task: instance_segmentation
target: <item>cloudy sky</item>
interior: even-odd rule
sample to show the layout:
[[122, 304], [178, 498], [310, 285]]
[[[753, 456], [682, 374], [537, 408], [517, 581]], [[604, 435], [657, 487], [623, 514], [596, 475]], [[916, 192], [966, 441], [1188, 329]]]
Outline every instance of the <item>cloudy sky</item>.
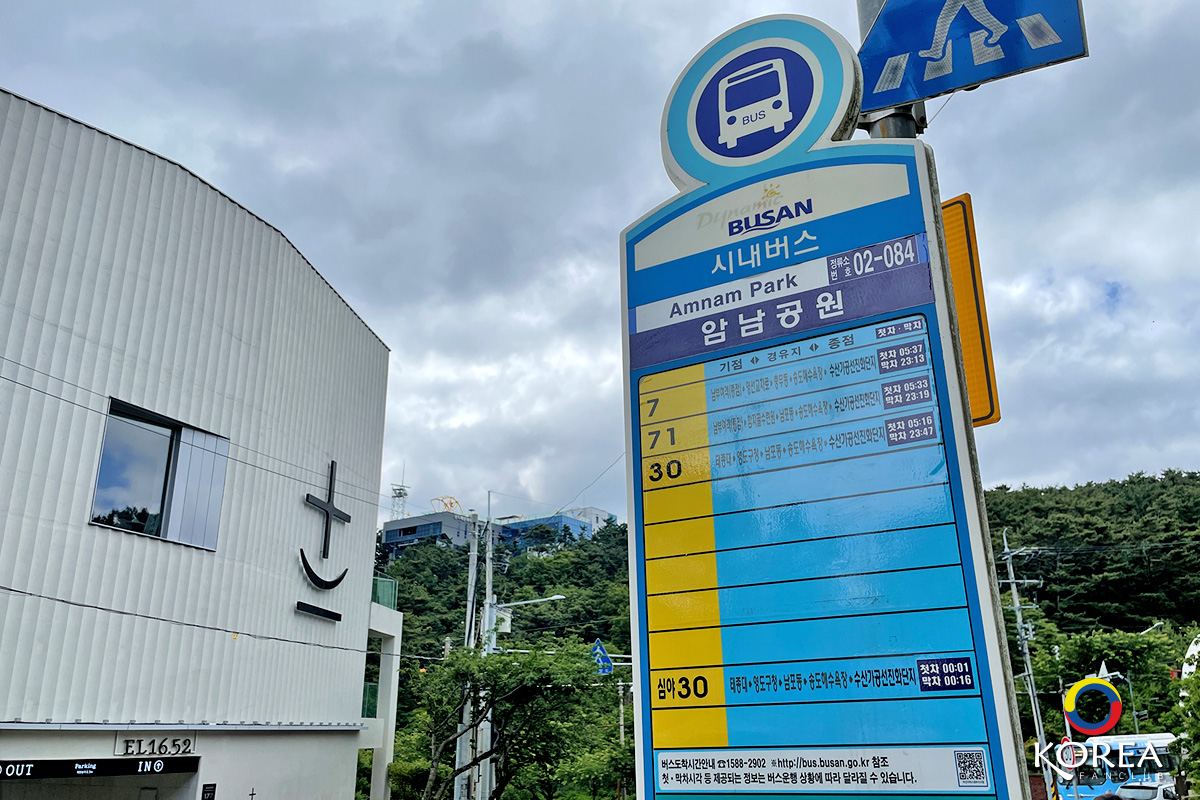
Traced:
[[[0, 10], [0, 85], [182, 163], [283, 231], [393, 349], [381, 494], [403, 479], [412, 489], [409, 512], [421, 513], [443, 494], [483, 511], [491, 489], [493, 513], [539, 515], [567, 505], [597, 505], [625, 517], [618, 240], [621, 228], [673, 194], [659, 154], [658, 125], [671, 83], [695, 53], [724, 30], [756, 15], [786, 12], [816, 16], [858, 43], [853, 0], [730, 3], [711, 0], [439, 0], [156, 3], [6, 2]], [[1194, 151], [1200, 124], [1200, 30], [1187, 0], [1084, 0], [1091, 57], [930, 102], [928, 141], [935, 150], [943, 197], [973, 194], [1003, 420], [976, 433], [983, 484], [1067, 485], [1171, 468], [1200, 469], [1200, 264], [1200, 160]]]

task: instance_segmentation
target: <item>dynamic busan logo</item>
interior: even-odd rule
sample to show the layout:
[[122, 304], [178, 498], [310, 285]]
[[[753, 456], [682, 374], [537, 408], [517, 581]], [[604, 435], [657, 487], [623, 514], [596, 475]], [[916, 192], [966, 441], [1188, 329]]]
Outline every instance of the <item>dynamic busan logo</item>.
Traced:
[[[1161, 769], [1163, 763], [1154, 747], [1123, 742], [1116, 747], [1106, 742], [1078, 742], [1065, 739], [1057, 745], [1051, 743], [1035, 751], [1035, 765], [1048, 767], [1065, 781], [1070, 780], [1077, 766], [1089, 765], [1096, 770], [1102, 762], [1110, 769], [1142, 768], [1148, 761]], [[1081, 733], [1091, 736], [1101, 735], [1113, 729], [1120, 719], [1123, 707], [1119, 694], [1111, 683], [1099, 678], [1089, 678], [1076, 682], [1067, 692], [1064, 699], [1064, 711], [1069, 724]], [[1086, 692], [1100, 692], [1109, 703], [1109, 709], [1103, 720], [1097, 723], [1087, 722], [1078, 711], [1078, 698]]]
[[728, 221], [728, 229], [729, 237], [751, 232], [772, 230], [787, 220], [795, 219], [805, 215], [811, 215], [813, 211], [812, 198], [804, 200], [798, 201], [791, 205], [783, 205], [777, 209], [770, 209], [754, 214], [753, 218], [749, 217]]

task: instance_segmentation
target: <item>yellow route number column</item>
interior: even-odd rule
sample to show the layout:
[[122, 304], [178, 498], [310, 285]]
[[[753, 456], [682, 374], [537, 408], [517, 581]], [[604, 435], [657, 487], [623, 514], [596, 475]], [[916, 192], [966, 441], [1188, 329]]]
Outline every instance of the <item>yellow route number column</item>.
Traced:
[[643, 377], [639, 384], [640, 477], [644, 527], [644, 553], [653, 748], [726, 747], [727, 733], [714, 533], [704, 367], [699, 365]]

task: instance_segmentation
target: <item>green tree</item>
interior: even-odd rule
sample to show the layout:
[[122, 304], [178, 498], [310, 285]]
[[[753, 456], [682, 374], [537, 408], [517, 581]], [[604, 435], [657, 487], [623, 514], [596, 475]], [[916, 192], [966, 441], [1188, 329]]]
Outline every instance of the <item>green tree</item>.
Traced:
[[1166, 718], [1175, 733], [1181, 737], [1176, 743], [1175, 752], [1184, 757], [1183, 769], [1190, 775], [1196, 771], [1192, 764], [1200, 760], [1200, 752], [1196, 752], [1195, 742], [1200, 741], [1200, 672], [1194, 672], [1188, 677], [1175, 682], [1172, 687], [1174, 689], [1171, 706]]
[[533, 640], [547, 633], [591, 643], [599, 637], [612, 652], [628, 653], [630, 644], [629, 592], [627, 575], [628, 545], [626, 525], [610, 522], [596, 531], [590, 539], [583, 539], [552, 553], [529, 552], [512, 557], [508, 573], [497, 577], [497, 594], [507, 602], [563, 594], [566, 600], [523, 607], [514, 617], [510, 641]]
[[[427, 713], [422, 709], [417, 709], [410, 719], [410, 724], [398, 729], [395, 736], [393, 761], [389, 764], [388, 771], [393, 800], [420, 800], [424, 793], [430, 772], [430, 751], [426, 733], [430, 727]], [[439, 765], [439, 775], [444, 780], [449, 779], [451, 765]]]
[[[1034, 675], [1048, 741], [1058, 741], [1066, 731], [1062, 692], [1081, 679], [1099, 673], [1102, 665], [1111, 673], [1120, 673], [1121, 677], [1108, 678], [1122, 698], [1123, 714], [1112, 734], [1162, 732], [1180, 733], [1179, 720], [1176, 712], [1179, 690], [1178, 672], [1188, 643], [1198, 630], [1194, 626], [1182, 631], [1169, 624], [1144, 634], [1121, 631], [1096, 630], [1083, 633], [1062, 633], [1050, 618], [1039, 609], [1026, 611], [1026, 620], [1033, 623], [1034, 636], [1031, 648]], [[1018, 678], [1016, 684], [1023, 734], [1027, 744], [1035, 739], [1032, 717], [1023, 680]], [[1101, 720], [1108, 711], [1104, 701], [1096, 692], [1080, 696], [1080, 712], [1087, 720]], [[1023, 673], [1011, 611], [1006, 610], [1009, 626], [1009, 648], [1014, 674]], [[1135, 712], [1140, 720], [1135, 727]]]
[[[423, 734], [428, 747], [428, 768], [421, 800], [442, 800], [458, 775], [490, 756], [496, 777], [489, 800], [497, 800], [515, 778], [529, 791], [547, 799], [554, 792], [551, 780], [556, 765], [571, 755], [579, 743], [579, 716], [586, 710], [596, 676], [588, 649], [584, 643], [547, 639], [529, 653], [501, 653], [482, 658], [472, 649], [453, 650], [442, 663], [427, 668], [416, 682], [420, 713], [409, 718]], [[456, 746], [461, 736], [478, 740], [479, 725], [490, 715], [492, 727], [491, 745], [461, 767], [454, 767]], [[464, 709], [470, 709], [473, 723], [459, 731], [459, 725]]]
[[633, 737], [629, 736], [624, 745], [610, 739], [595, 742], [592, 746], [579, 751], [571, 758], [561, 763], [555, 772], [555, 776], [561, 784], [570, 787], [577, 787], [592, 800], [597, 800], [602, 791], [606, 796], [619, 797], [621, 793], [632, 794], [635, 760]]
[[442, 656], [444, 638], [450, 636], [455, 644], [462, 643], [467, 579], [468, 550], [441, 545], [432, 540], [427, 540], [407, 548], [401, 557], [391, 562], [385, 571], [398, 582], [397, 608], [405, 614], [404, 639], [404, 653], [430, 659]]

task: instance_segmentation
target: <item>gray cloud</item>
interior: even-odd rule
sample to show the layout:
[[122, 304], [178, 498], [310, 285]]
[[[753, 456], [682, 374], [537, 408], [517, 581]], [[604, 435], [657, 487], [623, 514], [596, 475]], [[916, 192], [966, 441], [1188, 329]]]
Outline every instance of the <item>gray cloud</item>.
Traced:
[[[383, 481], [412, 483], [414, 508], [443, 493], [482, 507], [488, 489], [560, 505], [594, 479], [623, 449], [617, 234], [623, 227], [674, 193], [660, 162], [657, 132], [665, 97], [680, 70], [704, 44], [745, 17], [780, 11], [775, 3], [538, 1], [456, 2], [215, 4], [191, 7], [83, 3], [11, 4], [0, 12], [0, 64], [8, 88], [180, 161], [282, 230], [393, 348]], [[924, 137], [935, 147], [943, 196], [969, 191], [974, 196], [1004, 420], [977, 432], [984, 483], [1069, 483], [1167, 467], [1196, 468], [1200, 455], [1195, 412], [1198, 283], [1194, 276], [1200, 163], [1191, 152], [1200, 107], [1186, 87], [1200, 62], [1198, 38], [1183, 0], [1131, 5], [1114, 0], [1090, 0], [1085, 3], [1092, 57], [957, 94]], [[624, 464], [617, 464], [581, 499], [625, 515]], [[817, 16], [856, 41], [853, 3], [825, 0], [786, 9]], [[499, 513], [554, 510], [505, 497]]]

